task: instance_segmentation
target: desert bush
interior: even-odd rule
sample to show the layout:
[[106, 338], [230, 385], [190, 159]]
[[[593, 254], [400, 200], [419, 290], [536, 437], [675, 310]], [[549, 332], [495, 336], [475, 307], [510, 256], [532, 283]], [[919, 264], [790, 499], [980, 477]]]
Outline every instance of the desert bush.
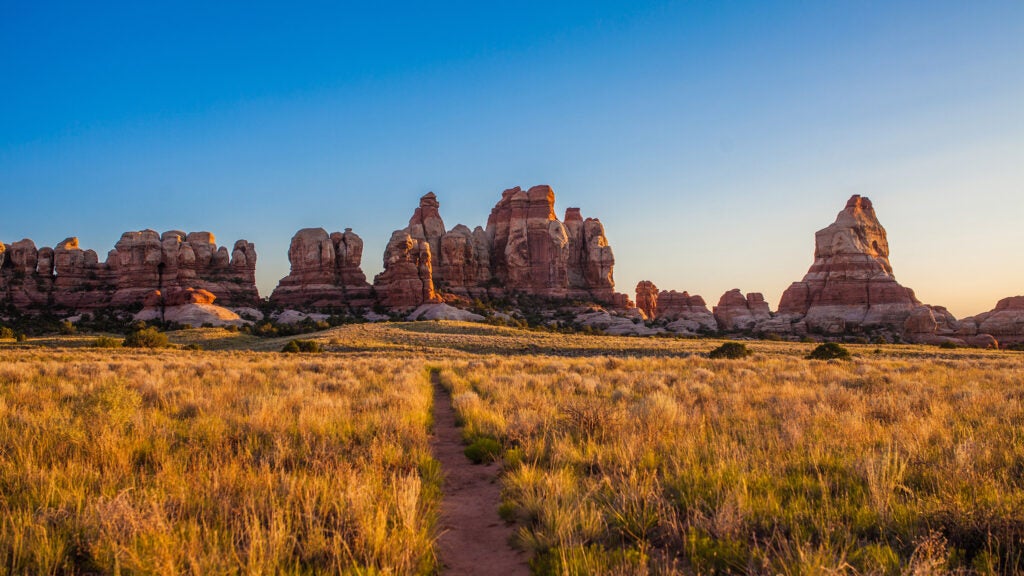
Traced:
[[708, 353], [708, 357], [712, 359], [740, 359], [749, 356], [751, 353], [743, 342], [726, 342]]
[[285, 353], [319, 353], [323, 351], [322, 346], [319, 342], [310, 340], [291, 340], [280, 350]]
[[830, 360], [834, 359], [847, 360], [851, 358], [851, 354], [846, 348], [835, 342], [827, 342], [816, 347], [807, 357], [808, 359], [819, 360]]
[[137, 329], [129, 333], [123, 341], [123, 345], [127, 347], [140, 348], [164, 348], [170, 345], [167, 335], [154, 327], [150, 326]]
[[14, 330], [9, 327], [5, 326], [0, 326], [0, 339], [12, 339], [16, 336]]
[[92, 341], [92, 347], [97, 348], [118, 348], [122, 347], [122, 340], [117, 338], [101, 336]]
[[464, 452], [465, 456], [475, 464], [480, 464], [497, 460], [502, 455], [502, 449], [500, 444], [495, 440], [491, 438], [478, 438], [465, 448]]

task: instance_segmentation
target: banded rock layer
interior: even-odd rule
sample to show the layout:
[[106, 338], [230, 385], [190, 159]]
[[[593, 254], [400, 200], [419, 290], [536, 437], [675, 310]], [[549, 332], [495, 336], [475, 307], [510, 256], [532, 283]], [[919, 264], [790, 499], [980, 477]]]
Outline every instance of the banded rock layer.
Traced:
[[225, 306], [250, 306], [260, 301], [255, 281], [256, 252], [253, 244], [243, 240], [236, 242], [231, 253], [225, 246], [218, 247], [212, 234], [208, 232], [185, 233], [180, 231], [171, 231], [160, 234], [152, 230], [125, 232], [102, 264], [95, 251], [81, 249], [77, 238], [67, 238], [53, 248], [45, 247], [37, 249], [33, 241], [27, 239], [8, 245], [0, 244], [0, 299], [20, 309], [59, 307], [75, 310], [92, 310], [109, 307], [123, 307], [139, 304], [155, 291], [192, 288], [209, 291]]

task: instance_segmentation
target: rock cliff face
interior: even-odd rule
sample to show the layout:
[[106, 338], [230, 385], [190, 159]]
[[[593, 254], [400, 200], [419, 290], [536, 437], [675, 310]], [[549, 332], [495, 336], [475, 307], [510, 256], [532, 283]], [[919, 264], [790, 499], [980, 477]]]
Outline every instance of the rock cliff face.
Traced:
[[291, 269], [289, 275], [282, 279], [270, 297], [272, 302], [283, 307], [363, 307], [372, 305], [371, 289], [361, 268], [363, 240], [348, 227], [343, 233], [336, 232], [329, 234], [322, 228], [308, 228], [298, 231], [292, 238], [288, 253]]
[[842, 334], [874, 328], [885, 328], [900, 332], [910, 312], [920, 305], [912, 290], [897, 283], [888, 259], [889, 251], [885, 230], [879, 223], [869, 198], [853, 195], [833, 224], [816, 233], [814, 262], [802, 281], [793, 283], [783, 294], [779, 307], [779, 314], [802, 317], [809, 330], [829, 334]]
[[[442, 298], [446, 295], [457, 297], [498, 297], [510, 294], [524, 294], [551, 298], [592, 300], [623, 307], [630, 303], [625, 295], [615, 293], [613, 275], [614, 257], [600, 221], [590, 218], [584, 220], [577, 208], [568, 208], [564, 224], [554, 214], [554, 193], [549, 186], [536, 186], [527, 191], [517, 188], [506, 190], [490, 215], [486, 228], [458, 225], [446, 232], [439, 211], [439, 202], [433, 192], [423, 196], [407, 227], [394, 233], [385, 254], [385, 271], [375, 279], [374, 285], [382, 303], [387, 306], [405, 308]], [[429, 276], [426, 271], [423, 255], [427, 250], [429, 254]]]
[[659, 300], [659, 295], [657, 286], [651, 281], [644, 280], [639, 282], [635, 288], [636, 300], [636, 306], [644, 315], [646, 319], [652, 320], [657, 317]]
[[4, 247], [5, 256], [0, 263], [0, 299], [9, 302], [19, 309], [38, 307], [60, 307], [75, 310], [89, 310], [106, 307], [119, 307], [140, 304], [152, 291], [193, 288], [207, 290], [227, 305], [244, 306], [258, 303], [259, 297], [255, 282], [256, 253], [253, 244], [240, 240], [229, 255], [226, 247], [217, 247], [213, 235], [207, 232], [190, 233], [171, 231], [161, 235], [152, 230], [125, 233], [102, 264], [94, 250], [81, 250], [77, 238], [67, 238], [54, 248], [45, 247], [37, 250], [33, 242], [26, 239]]
[[383, 272], [375, 278], [374, 283], [382, 304], [392, 309], [403, 309], [414, 308], [426, 303], [439, 303], [443, 301], [434, 289], [431, 248], [428, 240], [415, 238], [406, 230], [394, 231], [385, 251]]

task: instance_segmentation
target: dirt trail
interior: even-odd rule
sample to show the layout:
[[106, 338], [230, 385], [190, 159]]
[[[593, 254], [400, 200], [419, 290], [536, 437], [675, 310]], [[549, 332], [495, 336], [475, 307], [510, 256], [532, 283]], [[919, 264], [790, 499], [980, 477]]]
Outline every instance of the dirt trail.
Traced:
[[529, 575], [525, 552], [513, 550], [508, 543], [513, 531], [498, 515], [501, 487], [498, 477], [501, 464], [474, 465], [465, 456], [460, 431], [455, 424], [455, 413], [451, 404], [451, 396], [440, 386], [436, 373], [431, 377], [434, 385], [434, 436], [431, 443], [434, 455], [440, 463], [445, 477], [441, 509], [439, 551], [443, 574], [454, 576], [473, 575]]

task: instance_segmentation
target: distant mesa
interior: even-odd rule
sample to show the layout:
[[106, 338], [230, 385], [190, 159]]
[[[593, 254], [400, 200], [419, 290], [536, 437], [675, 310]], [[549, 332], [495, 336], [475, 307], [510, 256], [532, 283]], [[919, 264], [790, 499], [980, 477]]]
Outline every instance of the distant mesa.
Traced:
[[26, 239], [7, 245], [0, 243], [0, 299], [20, 310], [42, 310], [55, 308], [76, 311], [138, 306], [155, 292], [177, 289], [205, 290], [227, 306], [249, 306], [258, 304], [259, 296], [255, 283], [256, 252], [253, 244], [243, 240], [236, 242], [231, 252], [224, 246], [218, 247], [212, 233], [171, 231], [160, 234], [152, 230], [125, 232], [101, 264], [95, 251], [81, 249], [77, 238], [67, 238], [53, 248], [45, 247], [37, 249], [33, 241]]

